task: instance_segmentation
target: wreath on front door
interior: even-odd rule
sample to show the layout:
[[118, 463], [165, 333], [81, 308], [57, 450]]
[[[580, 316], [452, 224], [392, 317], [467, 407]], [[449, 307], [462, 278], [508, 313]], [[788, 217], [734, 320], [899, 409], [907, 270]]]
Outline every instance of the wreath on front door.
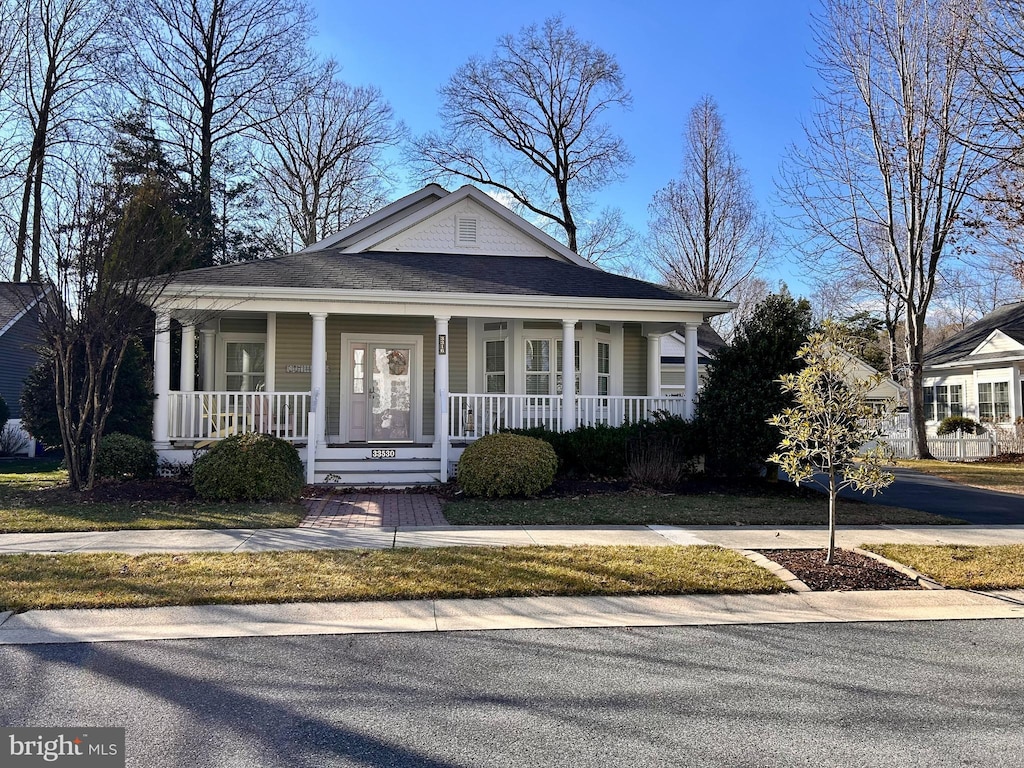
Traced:
[[389, 370], [391, 375], [404, 375], [408, 369], [408, 358], [406, 352], [399, 350], [392, 350], [387, 355]]

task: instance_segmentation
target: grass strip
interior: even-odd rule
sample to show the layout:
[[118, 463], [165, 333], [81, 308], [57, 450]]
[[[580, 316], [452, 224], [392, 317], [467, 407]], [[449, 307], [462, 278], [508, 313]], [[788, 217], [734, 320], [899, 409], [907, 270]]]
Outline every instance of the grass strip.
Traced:
[[773, 593], [788, 589], [773, 575], [734, 552], [714, 546], [581, 546], [577, 547], [463, 547], [416, 549], [158, 555], [90, 554], [0, 556], [0, 607], [9, 610], [299, 602], [501, 597], [555, 595], [619, 595]]
[[1024, 474], [1022, 465], [1017, 463], [959, 462], [951, 462], [936, 460], [898, 460], [897, 465], [904, 468], [936, 476], [961, 484], [986, 489], [1018, 494], [1024, 494]]
[[886, 544], [864, 546], [869, 550], [908, 566], [948, 587], [964, 589], [995, 590], [1024, 588], [1024, 544], [987, 546]]
[[53, 459], [0, 461], [0, 533], [26, 533], [136, 529], [206, 529], [295, 527], [302, 519], [306, 511], [301, 505], [290, 503], [224, 503], [190, 500], [186, 502], [163, 500], [95, 501], [74, 494], [66, 488], [67, 474]]
[[[617, 495], [525, 500], [461, 500], [448, 503], [444, 510], [445, 518], [454, 525], [649, 525], [827, 525], [827, 498], [712, 493], [688, 495]], [[961, 524], [965, 521], [908, 509], [840, 500], [837, 518], [842, 525], [912, 524]]]
[[94, 531], [140, 529], [219, 529], [296, 527], [306, 512], [301, 505], [289, 503], [210, 503], [197, 501], [188, 503], [148, 502], [115, 503], [97, 502], [40, 506], [29, 502], [12, 505], [11, 500], [0, 497], [0, 533], [31, 533], [73, 531]]

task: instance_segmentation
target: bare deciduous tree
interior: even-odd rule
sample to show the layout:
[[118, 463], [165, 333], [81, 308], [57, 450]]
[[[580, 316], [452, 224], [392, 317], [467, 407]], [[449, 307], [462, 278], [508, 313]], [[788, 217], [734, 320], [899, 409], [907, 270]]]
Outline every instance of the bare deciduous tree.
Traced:
[[670, 285], [702, 295], [731, 298], [734, 291], [766, 263], [774, 243], [774, 232], [767, 219], [759, 213], [744, 171], [730, 146], [716, 102], [706, 95], [691, 110], [684, 134], [684, 152], [680, 176], [656, 193], [649, 207], [650, 217], [649, 226], [653, 266], [664, 281]]
[[[793, 148], [784, 171], [783, 192], [789, 202], [802, 210], [802, 225], [810, 235], [810, 248], [823, 268], [857, 258], [874, 280], [902, 301], [906, 359], [909, 367], [910, 405], [917, 456], [927, 457], [922, 388], [925, 322], [936, 284], [936, 277], [967, 196], [977, 190], [991, 170], [992, 160], [976, 150], [971, 139], [980, 131], [985, 105], [973, 84], [968, 53], [977, 42], [976, 8], [978, 0], [825, 0], [822, 16], [816, 20], [817, 68], [823, 82], [815, 115], [806, 128], [806, 148]], [[882, 232], [892, 274], [884, 272], [873, 257], [878, 233]]]
[[124, 34], [134, 41], [134, 55], [124, 64], [123, 81], [143, 104], [149, 105], [171, 134], [183, 165], [189, 169], [200, 207], [197, 216], [201, 247], [199, 263], [211, 264], [217, 247], [214, 168], [219, 153], [231, 139], [278, 115], [286, 105], [281, 96], [309, 64], [304, 45], [310, 34], [310, 13], [301, 0], [141, 0], [126, 5]]
[[473, 58], [459, 69], [441, 89], [444, 132], [429, 134], [415, 141], [415, 160], [427, 178], [461, 178], [505, 193], [524, 209], [555, 224], [563, 231], [568, 248], [580, 253], [578, 209], [585, 206], [587, 194], [620, 177], [632, 159], [621, 140], [603, 120], [610, 109], [629, 107], [631, 100], [615, 57], [579, 37], [559, 16], [547, 19], [541, 27], [527, 26], [517, 37], [503, 36], [490, 59]]
[[330, 61], [317, 79], [298, 84], [298, 100], [288, 105], [280, 103], [283, 94], [272, 94], [276, 115], [255, 130], [266, 151], [256, 166], [264, 189], [282, 211], [302, 246], [308, 245], [381, 207], [386, 201], [384, 150], [396, 144], [404, 134], [404, 127], [396, 121], [391, 107], [376, 87], [353, 87], [338, 79], [338, 66]]
[[41, 280], [41, 261], [44, 236], [44, 197], [48, 184], [49, 163], [57, 143], [80, 141], [82, 124], [68, 130], [78, 102], [98, 85], [97, 61], [110, 53], [106, 36], [113, 12], [111, 4], [82, 0], [24, 0], [17, 6], [21, 16], [18, 27], [24, 37], [17, 49], [20, 59], [14, 67], [17, 81], [11, 88], [15, 119], [20, 123], [16, 128], [24, 137], [24, 153], [17, 165], [20, 171], [17, 222], [14, 238], [13, 280], [20, 281], [28, 261], [28, 278], [33, 281]]

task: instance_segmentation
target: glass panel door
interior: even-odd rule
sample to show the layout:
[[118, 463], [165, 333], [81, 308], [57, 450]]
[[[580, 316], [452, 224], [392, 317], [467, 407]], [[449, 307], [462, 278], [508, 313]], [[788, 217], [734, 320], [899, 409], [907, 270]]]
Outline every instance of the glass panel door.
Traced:
[[389, 345], [371, 348], [371, 361], [372, 367], [370, 397], [369, 440], [382, 442], [389, 441], [409, 441], [413, 440], [411, 407], [412, 379], [412, 346]]

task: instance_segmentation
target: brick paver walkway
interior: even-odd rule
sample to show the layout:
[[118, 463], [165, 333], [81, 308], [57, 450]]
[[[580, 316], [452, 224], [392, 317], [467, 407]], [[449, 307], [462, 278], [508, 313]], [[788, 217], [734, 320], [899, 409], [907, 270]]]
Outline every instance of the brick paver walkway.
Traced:
[[347, 528], [417, 526], [447, 526], [448, 522], [443, 518], [440, 499], [432, 494], [374, 493], [350, 493], [338, 494], [326, 490], [314, 497], [302, 501], [308, 510], [306, 515], [299, 528]]

